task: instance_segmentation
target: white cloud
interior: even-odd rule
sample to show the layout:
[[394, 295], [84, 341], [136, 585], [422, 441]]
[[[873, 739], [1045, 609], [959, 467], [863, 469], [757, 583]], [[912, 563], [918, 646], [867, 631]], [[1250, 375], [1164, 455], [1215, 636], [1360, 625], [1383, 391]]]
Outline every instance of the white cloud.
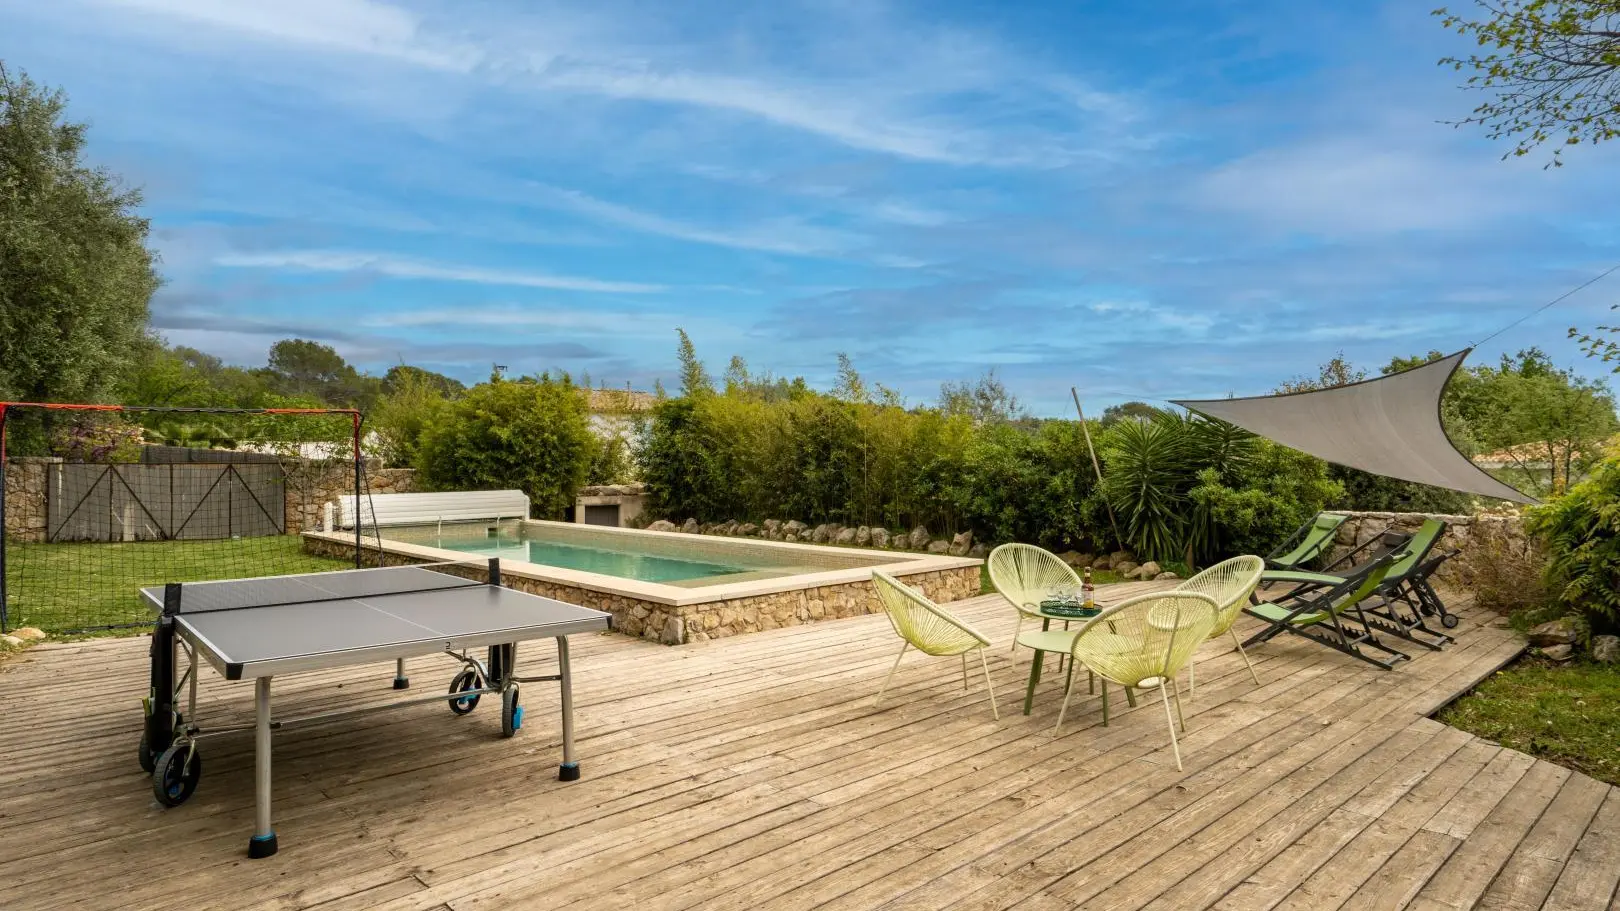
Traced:
[[167, 16], [199, 25], [215, 27], [260, 40], [305, 45], [330, 51], [391, 58], [418, 66], [451, 71], [469, 72], [479, 61], [482, 54], [470, 46], [448, 43], [426, 35], [418, 17], [404, 10], [371, 0], [278, 0], [274, 3], [243, 2], [239, 0], [100, 0], [104, 3], [128, 7], [148, 15]]
[[[466, 4], [422, 6], [423, 15], [374, 0], [280, 0], [273, 4], [225, 0], [82, 0], [135, 13], [142, 30], [155, 30], [187, 52], [209, 48], [196, 34], [199, 26], [269, 45], [406, 64], [462, 79], [409, 92], [414, 108], [433, 108], [436, 94], [466, 102], [468, 89], [486, 88], [527, 96], [539, 103], [572, 95], [687, 107], [763, 121], [864, 151], [924, 162], [1005, 167], [1045, 167], [1107, 157], [1098, 147], [1137, 147], [1129, 137], [1137, 120], [1136, 101], [1042, 68], [985, 37], [853, 7], [821, 11], [812, 26], [796, 29], [792, 56], [758, 52], [775, 39], [757, 34], [729, 43], [715, 40], [714, 30], [692, 30], [689, 41], [666, 34], [678, 21], [604, 13], [585, 6], [480, 13]], [[388, 117], [413, 118], [388, 91], [362, 91], [349, 81], [326, 80], [318, 90], [351, 103], [371, 103]], [[957, 98], [982, 99], [977, 109], [965, 111]], [[299, 71], [297, 57], [283, 55], [288, 73]], [[1033, 112], [1034, 118], [1008, 119], [1008, 111]]]
[[540, 186], [541, 195], [546, 202], [601, 221], [643, 233], [665, 236], [692, 242], [739, 249], [810, 256], [839, 252], [853, 245], [855, 239], [843, 233], [784, 219], [730, 231], [703, 227], [597, 198], [578, 191]]
[[1217, 168], [1202, 179], [1195, 190], [1195, 199], [1207, 207], [1249, 217], [1277, 228], [1334, 236], [1399, 233], [1405, 231], [1471, 229], [1510, 215], [1534, 199], [1534, 193], [1517, 178], [1520, 170], [1505, 165], [1489, 154], [1469, 154], [1466, 149], [1414, 144], [1395, 133], [1376, 133], [1370, 136], [1330, 136], [1263, 150]]
[[514, 286], [607, 293], [655, 293], [668, 290], [665, 285], [600, 280], [589, 278], [461, 266], [389, 256], [384, 254], [326, 250], [295, 250], [260, 253], [235, 253], [219, 256], [213, 262], [219, 266], [237, 268], [279, 269], [316, 272], [361, 272], [393, 277], [463, 282], [488, 285]]

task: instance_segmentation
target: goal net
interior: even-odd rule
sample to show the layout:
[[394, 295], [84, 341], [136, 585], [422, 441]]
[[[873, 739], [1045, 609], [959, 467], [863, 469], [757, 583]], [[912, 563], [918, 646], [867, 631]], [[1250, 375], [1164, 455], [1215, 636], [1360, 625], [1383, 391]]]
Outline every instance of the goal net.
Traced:
[[320, 530], [329, 504], [341, 496], [369, 497], [358, 411], [311, 409], [176, 409], [133, 406], [0, 403], [0, 516], [5, 531], [0, 546], [0, 631], [32, 626], [61, 634], [146, 626], [156, 615], [139, 590], [168, 583], [319, 572], [380, 564], [381, 556], [375, 528], [353, 529], [351, 541], [306, 541], [303, 532]]

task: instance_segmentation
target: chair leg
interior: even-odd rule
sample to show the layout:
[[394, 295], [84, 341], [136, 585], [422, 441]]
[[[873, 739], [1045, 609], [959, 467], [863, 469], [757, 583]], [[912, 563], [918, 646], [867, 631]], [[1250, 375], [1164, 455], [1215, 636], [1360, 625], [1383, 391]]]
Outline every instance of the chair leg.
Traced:
[[1096, 678], [1094, 672], [1088, 667], [1088, 694], [1096, 694]]
[[987, 661], [985, 657], [985, 649], [978, 649], [981, 660], [981, 665], [986, 680], [987, 690], [992, 708], [994, 719], [999, 721], [999, 710], [997, 706], [993, 689], [993, 685], [988, 670]]
[[1020, 611], [1017, 616], [1017, 621], [1015, 626], [1015, 630], [1012, 643], [1008, 654], [1015, 654], [1018, 643], [1018, 637], [1021, 632], [1021, 628], [1024, 621], [1024, 614]]
[[873, 704], [874, 709], [879, 704], [898, 667], [899, 664], [909, 646], [909, 642], [903, 642], [901, 649]]
[[1103, 721], [1105, 727], [1109, 725], [1108, 681], [1106, 677], [1101, 680], [1101, 694]]
[[1060, 732], [1072, 694], [1072, 689], [1065, 692], [1059, 715], [1052, 736], [1057, 737]]
[[1186, 730], [1185, 722], [1179, 697], [1179, 689], [1175, 679], [1172, 675], [1169, 682], [1170, 684], [1171, 692], [1174, 698], [1177, 718], [1182, 732]]
[[1252, 664], [1248, 658], [1241, 641], [1233, 628], [1229, 630], [1237, 650], [1245, 662], [1248, 669], [1255, 684], [1259, 685], [1258, 677], [1253, 668]]
[[1189, 683], [1189, 698], [1195, 696], [1195, 678], [1196, 656], [1188, 661]]
[[1165, 681], [1161, 678], [1160, 685], [1167, 716], [1167, 723], [1169, 728], [1172, 745], [1178, 771], [1184, 771], [1179, 751], [1179, 745], [1177, 740], [1175, 719], [1171, 712], [1169, 693], [1165, 689]]

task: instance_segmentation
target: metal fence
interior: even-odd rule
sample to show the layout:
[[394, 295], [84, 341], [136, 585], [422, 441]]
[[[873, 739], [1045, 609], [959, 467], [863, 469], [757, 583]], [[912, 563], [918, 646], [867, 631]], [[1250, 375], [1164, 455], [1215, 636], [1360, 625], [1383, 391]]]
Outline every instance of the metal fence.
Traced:
[[286, 533], [286, 476], [281, 464], [252, 462], [170, 464], [107, 464], [60, 463], [47, 466], [47, 542], [122, 542], [163, 540], [243, 538]]

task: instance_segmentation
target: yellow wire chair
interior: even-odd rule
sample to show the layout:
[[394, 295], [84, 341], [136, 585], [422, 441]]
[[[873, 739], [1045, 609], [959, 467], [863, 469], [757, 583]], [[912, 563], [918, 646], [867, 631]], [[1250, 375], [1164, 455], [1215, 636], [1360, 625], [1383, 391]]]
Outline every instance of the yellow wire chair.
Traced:
[[999, 714], [985, 656], [991, 641], [968, 624], [885, 572], [873, 571], [874, 588], [897, 634], [904, 640], [901, 649], [873, 704], [874, 709], [881, 700], [907, 650], [913, 647], [927, 655], [936, 656], [961, 655], [964, 690], [968, 689], [967, 652], [978, 650], [994, 718], [999, 721]]
[[[1180, 592], [1193, 592], [1208, 595], [1216, 601], [1218, 608], [1214, 627], [1209, 634], [1210, 639], [1229, 634], [1257, 686], [1259, 681], [1233, 626], [1255, 590], [1265, 569], [1265, 560], [1259, 556], [1245, 555], [1231, 558], [1204, 570], [1177, 585], [1174, 590]], [[1196, 659], [1188, 661], [1189, 695], [1194, 695]]]
[[1078, 574], [1058, 556], [1033, 545], [1012, 543], [997, 546], [988, 556], [988, 570], [993, 587], [1019, 612], [1011, 651], [1015, 652], [1025, 618], [1045, 623], [1048, 619], [1039, 613], [1039, 604], [1057, 590], [1073, 594], [1080, 591], [1082, 583]]
[[[1081, 662], [1102, 679], [1104, 725], [1108, 725], [1107, 686], [1110, 681], [1127, 688], [1156, 684], [1161, 690], [1178, 771], [1183, 769], [1176, 733], [1177, 724], [1186, 731], [1175, 676], [1187, 663], [1215, 625], [1218, 605], [1211, 596], [1199, 593], [1170, 591], [1133, 597], [1105, 610], [1078, 631], [1071, 646], [1071, 678], [1053, 734], [1059, 734], [1072, 694], [1072, 667]], [[1171, 699], [1175, 701], [1175, 714], [1171, 713]]]

